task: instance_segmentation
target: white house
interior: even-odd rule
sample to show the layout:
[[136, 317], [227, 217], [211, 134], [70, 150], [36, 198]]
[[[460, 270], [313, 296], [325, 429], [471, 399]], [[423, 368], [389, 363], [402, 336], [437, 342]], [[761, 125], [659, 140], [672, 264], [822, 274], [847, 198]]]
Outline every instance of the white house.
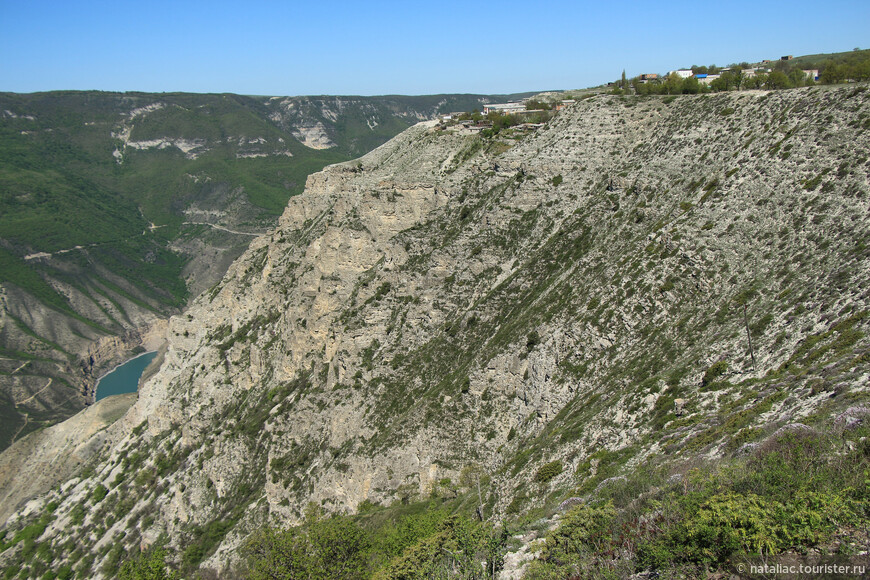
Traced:
[[490, 104], [484, 106], [484, 114], [487, 114], [491, 112], [497, 112], [503, 114], [510, 114], [525, 111], [527, 107], [522, 103], [507, 103], [503, 104]]

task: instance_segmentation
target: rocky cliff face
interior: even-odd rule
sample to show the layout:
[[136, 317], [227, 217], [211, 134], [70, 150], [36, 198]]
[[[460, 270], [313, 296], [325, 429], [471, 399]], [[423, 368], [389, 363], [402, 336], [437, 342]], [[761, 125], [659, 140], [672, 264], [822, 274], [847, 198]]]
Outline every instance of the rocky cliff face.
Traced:
[[[578, 489], [587, 489], [654, 454], [675, 457], [718, 456], [786, 422], [821, 420], [868, 397], [867, 319], [870, 253], [868, 91], [860, 87], [641, 99], [598, 96], [579, 102], [540, 128], [517, 129], [494, 137], [466, 136], [423, 122], [355, 162], [335, 165], [309, 177], [304, 194], [292, 199], [274, 231], [255, 240], [218, 285], [169, 322], [165, 359], [124, 418], [107, 429], [92, 467], [8, 519], [7, 529], [18, 529], [49, 500], [59, 504], [41, 540], [56, 563], [69, 558], [59, 547], [70, 541], [98, 557], [74, 564], [109, 575], [114, 550], [135, 549], [165, 533], [186, 563], [228, 572], [241, 540], [263, 522], [296, 523], [309, 501], [333, 510], [354, 510], [362, 502], [387, 503], [468, 485], [465, 474], [484, 472], [484, 508], [497, 516], [537, 507]], [[554, 462], [565, 468], [543, 486], [531, 487], [540, 466]], [[93, 495], [103, 485], [114, 502]], [[8, 563], [18, 557], [13, 547], [2, 555]], [[221, 523], [218, 539], [204, 533]]]
[[4, 177], [0, 199], [0, 417], [0, 449], [32, 431], [69, 417], [92, 400], [93, 374], [105, 370], [88, 351], [114, 345], [122, 347], [105, 363], [112, 364], [138, 343], [129, 340], [148, 326], [179, 312], [188, 299], [215, 285], [252, 239], [275, 226], [288, 197], [301, 192], [306, 176], [328, 164], [364, 154], [419, 120], [436, 116], [439, 111], [470, 109], [496, 97], [477, 95], [444, 95], [429, 97], [284, 97], [264, 98], [218, 95], [77, 92], [58, 92], [27, 95], [0, 93], [0, 164]]

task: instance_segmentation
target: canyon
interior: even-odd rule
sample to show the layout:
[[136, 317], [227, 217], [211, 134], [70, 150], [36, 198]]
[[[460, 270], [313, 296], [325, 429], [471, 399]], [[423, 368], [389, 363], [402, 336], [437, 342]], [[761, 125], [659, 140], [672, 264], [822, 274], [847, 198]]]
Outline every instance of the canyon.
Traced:
[[[497, 522], [530, 514], [557, 514], [561, 503], [593, 496], [651, 461], [672, 471], [678, 486], [694, 463], [737, 457], [796, 425], [818, 430], [864, 417], [870, 391], [867, 327], [870, 297], [870, 109], [864, 85], [665, 97], [591, 95], [560, 111], [544, 125], [471, 135], [433, 121], [419, 122], [356, 160], [332, 164], [307, 177], [303, 194], [291, 197], [277, 222], [249, 244], [218, 281], [154, 331], [167, 345], [137, 394], [108, 408], [97, 405], [33, 440], [21, 439], [0, 456], [0, 490], [16, 489], [0, 498], [7, 539], [37, 521], [45, 522], [37, 539], [47, 566], [67, 565], [92, 577], [113, 577], [122, 558], [159, 543], [179, 569], [235, 578], [247, 537], [267, 525], [299, 525], [311, 504], [331, 513], [355, 513], [365, 506], [397, 506], [434, 497], [449, 497]], [[4, 566], [25, 566], [21, 541], [0, 554]], [[71, 449], [76, 460], [46, 479], [44, 467]], [[42, 484], [22, 493], [25, 480]]]

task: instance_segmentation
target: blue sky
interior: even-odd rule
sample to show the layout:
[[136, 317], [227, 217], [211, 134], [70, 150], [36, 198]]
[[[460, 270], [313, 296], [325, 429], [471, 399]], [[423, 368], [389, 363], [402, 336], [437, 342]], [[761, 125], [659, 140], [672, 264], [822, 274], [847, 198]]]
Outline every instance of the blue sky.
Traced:
[[870, 1], [786, 2], [577, 1], [517, 2], [510, 0], [468, 3], [449, 0], [440, 3], [312, 1], [162, 1], [0, 0], [0, 91], [28, 92], [67, 89], [122, 91], [230, 92], [256, 95], [494, 93], [581, 88], [617, 79], [624, 68], [628, 76], [699, 64], [727, 63], [870, 47]]

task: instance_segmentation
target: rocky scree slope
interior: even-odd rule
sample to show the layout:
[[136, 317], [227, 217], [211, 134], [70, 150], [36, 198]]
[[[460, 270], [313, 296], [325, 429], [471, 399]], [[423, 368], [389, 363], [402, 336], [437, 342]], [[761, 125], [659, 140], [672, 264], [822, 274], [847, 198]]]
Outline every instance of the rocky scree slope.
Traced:
[[[7, 535], [54, 508], [39, 542], [47, 559], [110, 575], [122, 554], [166, 537], [178, 563], [229, 573], [243, 539], [262, 523], [296, 524], [310, 501], [332, 510], [354, 510], [361, 502], [388, 503], [455, 489], [463, 473], [482, 470], [485, 517], [504, 518], [584, 493], [651, 456], [672, 462], [725, 455], [789, 422], [817, 423], [868, 399], [868, 359], [870, 112], [867, 87], [639, 99], [597, 95], [564, 110], [537, 131], [508, 131], [489, 138], [436, 130], [429, 122], [414, 127], [357, 161], [331, 166], [309, 177], [304, 194], [291, 199], [275, 231], [256, 240], [216, 287], [170, 321], [166, 358], [126, 416], [107, 429], [88, 469], [10, 516]], [[21, 557], [20, 543], [1, 555], [7, 564]], [[541, 484], [534, 477], [547, 464], [559, 467]], [[79, 547], [78, 559], [63, 546]]]
[[54, 92], [30, 94], [0, 93], [0, 418], [0, 450], [28, 433], [66, 418], [93, 400], [96, 378], [138, 348], [155, 348], [149, 337], [163, 333], [162, 321], [181, 310], [189, 298], [213, 286], [254, 237], [274, 227], [290, 196], [301, 193], [306, 177], [326, 165], [364, 154], [414, 123], [444, 111], [476, 107], [499, 96], [447, 95], [416, 97], [256, 97], [217, 95], [79, 92]]

